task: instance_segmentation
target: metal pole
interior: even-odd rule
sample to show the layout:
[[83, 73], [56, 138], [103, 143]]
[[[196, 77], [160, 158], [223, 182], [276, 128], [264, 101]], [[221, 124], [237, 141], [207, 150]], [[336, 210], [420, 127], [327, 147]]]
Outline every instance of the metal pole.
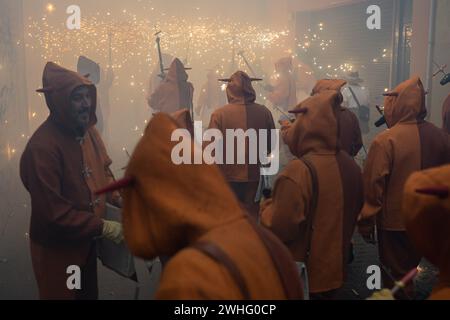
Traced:
[[431, 119], [432, 107], [431, 103], [432, 101], [432, 96], [433, 74], [433, 63], [435, 44], [435, 36], [436, 26], [435, 19], [436, 21], [437, 4], [437, 0], [431, 0], [430, 14], [429, 19], [429, 25], [428, 44], [427, 67], [427, 76], [426, 81], [427, 85], [427, 89], [429, 93], [426, 99], [426, 105], [428, 112], [427, 119]]

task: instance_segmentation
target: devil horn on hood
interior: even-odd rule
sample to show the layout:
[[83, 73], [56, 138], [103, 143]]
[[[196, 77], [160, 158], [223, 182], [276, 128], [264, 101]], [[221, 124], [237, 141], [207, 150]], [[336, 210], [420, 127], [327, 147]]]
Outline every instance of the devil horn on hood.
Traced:
[[440, 186], [436, 186], [434, 187], [430, 187], [417, 189], [416, 192], [420, 194], [434, 196], [444, 199], [449, 197], [449, 188], [447, 187]]
[[96, 191], [94, 195], [100, 195], [118, 190], [132, 186], [136, 181], [134, 177], [125, 177], [121, 179], [120, 179], [101, 189]]
[[307, 108], [299, 108], [301, 109], [291, 110], [288, 112], [291, 114], [305, 114], [309, 111], [308, 110]]
[[44, 87], [46, 88], [41, 88], [36, 90], [36, 92], [41, 93], [47, 93], [53, 91], [53, 88], [51, 87]]
[[384, 93], [383, 96], [387, 97], [385, 96], [394, 97], [398, 97], [399, 95], [399, 93], [395, 92], [386, 92], [388, 93]]

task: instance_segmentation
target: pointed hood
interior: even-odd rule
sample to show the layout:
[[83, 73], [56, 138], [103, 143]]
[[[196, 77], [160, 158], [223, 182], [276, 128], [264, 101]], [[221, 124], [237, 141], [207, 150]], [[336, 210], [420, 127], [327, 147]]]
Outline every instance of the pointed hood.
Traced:
[[250, 104], [255, 102], [256, 98], [256, 94], [254, 88], [253, 88], [251, 79], [244, 71], [238, 71], [232, 75], [229, 83], [226, 90], [229, 104]]
[[294, 123], [282, 132], [284, 142], [289, 146], [291, 153], [298, 157], [301, 157], [309, 152], [320, 153], [330, 153], [335, 154], [338, 149], [338, 126], [337, 115], [340, 109], [340, 95], [337, 91], [329, 90], [320, 93], [301, 102], [295, 109], [304, 112], [298, 115]]
[[172, 62], [169, 69], [168, 73], [165, 79], [168, 81], [177, 83], [186, 82], [188, 79], [188, 75], [186, 71], [185, 67], [181, 61], [177, 58], [175, 58]]
[[415, 77], [402, 83], [393, 90], [394, 91], [389, 92], [385, 98], [384, 105], [384, 113], [388, 127], [392, 127], [399, 123], [423, 121], [425, 119], [427, 112], [425, 104], [425, 91], [422, 83], [419, 77]]
[[70, 96], [73, 90], [81, 86], [88, 86], [90, 91], [92, 102], [89, 127], [93, 126], [97, 123], [96, 112], [97, 91], [95, 85], [85, 77], [76, 72], [64, 68], [52, 62], [48, 62], [44, 68], [43, 77], [43, 88], [36, 91], [45, 94], [46, 103], [50, 111], [50, 118], [59, 125], [72, 132], [75, 132], [74, 124], [69, 120], [68, 111], [70, 107]]
[[[144, 135], [138, 144], [129, 162], [125, 176], [134, 178], [134, 184], [123, 191], [124, 204], [123, 209], [123, 221], [125, 237], [133, 254], [145, 259], [150, 259], [160, 256], [171, 256], [183, 248], [190, 245], [207, 232], [217, 227], [243, 217], [244, 214], [232, 192], [229, 188], [217, 166], [204, 164], [198, 165], [175, 165], [171, 158], [172, 150], [179, 142], [171, 142], [171, 135], [179, 126], [176, 121], [167, 114], [159, 113], [154, 116], [147, 127]], [[192, 145], [192, 137], [186, 136], [187, 141]]]
[[[405, 184], [403, 203], [403, 214], [408, 235], [415, 246], [428, 260], [440, 269], [440, 279], [448, 281], [447, 285], [450, 286], [450, 239], [449, 235], [450, 225], [450, 198], [448, 195], [450, 188], [450, 166], [447, 166], [414, 173]], [[430, 194], [433, 189], [437, 190], [436, 195]], [[447, 190], [447, 194], [443, 193], [442, 190]]]

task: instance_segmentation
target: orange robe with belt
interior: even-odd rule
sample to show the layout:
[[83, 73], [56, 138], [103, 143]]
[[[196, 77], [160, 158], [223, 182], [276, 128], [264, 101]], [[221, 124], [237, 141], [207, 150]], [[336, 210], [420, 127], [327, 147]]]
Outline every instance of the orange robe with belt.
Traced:
[[[296, 109], [303, 109], [307, 112], [298, 116], [294, 124], [284, 128], [283, 137], [293, 154], [308, 159], [317, 175], [317, 180], [314, 184], [313, 176], [304, 162], [298, 159], [291, 161], [280, 174], [275, 184], [272, 198], [264, 202], [261, 209], [262, 223], [269, 228], [286, 244], [297, 261], [306, 262], [307, 266], [311, 293], [325, 293], [341, 287], [345, 281], [346, 269], [351, 240], [358, 215], [363, 203], [362, 177], [359, 167], [347, 153], [339, 150], [338, 143], [338, 117], [340, 110], [339, 94], [334, 90], [324, 90], [299, 104]], [[314, 216], [312, 224], [313, 230], [310, 234], [306, 221]], [[312, 211], [313, 197], [317, 197], [317, 207]], [[310, 236], [311, 246], [307, 248]], [[306, 256], [306, 251], [310, 251], [309, 257]]]

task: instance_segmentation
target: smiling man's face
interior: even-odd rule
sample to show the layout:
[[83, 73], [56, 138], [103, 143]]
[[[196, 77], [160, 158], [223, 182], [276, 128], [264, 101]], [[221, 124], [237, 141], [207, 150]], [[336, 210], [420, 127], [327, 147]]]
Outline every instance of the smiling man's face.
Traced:
[[70, 97], [70, 108], [69, 112], [71, 120], [74, 122], [76, 127], [84, 132], [87, 130], [89, 124], [91, 112], [92, 104], [92, 99], [89, 88], [88, 86], [80, 86], [73, 91]]

